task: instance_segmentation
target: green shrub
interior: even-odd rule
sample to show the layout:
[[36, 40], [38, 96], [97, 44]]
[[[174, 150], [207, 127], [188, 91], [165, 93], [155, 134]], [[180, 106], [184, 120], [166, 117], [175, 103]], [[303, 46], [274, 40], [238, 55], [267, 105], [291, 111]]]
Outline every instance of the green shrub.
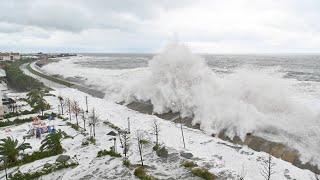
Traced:
[[77, 131], [79, 131], [80, 127], [81, 126], [68, 122], [65, 124], [69, 125], [69, 126]]
[[42, 176], [53, 172], [56, 171], [66, 168], [73, 167], [78, 165], [78, 163], [74, 163], [66, 164], [57, 163], [51, 166], [52, 167], [44, 168], [42, 169], [34, 172], [22, 173], [19, 171], [13, 175], [12, 174], [9, 176], [10, 180], [29, 180], [36, 179]]
[[26, 110], [19, 112], [10, 112], [4, 115], [4, 119], [10, 118], [22, 115], [25, 115], [37, 113], [35, 110], [30, 110], [32, 111]]
[[13, 125], [24, 124], [22, 123], [30, 122], [32, 121], [32, 117], [29, 118], [21, 119], [18, 118], [12, 121], [6, 120], [8, 121], [0, 121], [0, 127], [3, 127]]
[[[21, 166], [21, 165], [33, 162], [37, 160], [43, 159], [49, 157], [57, 155], [58, 154], [51, 151], [36, 151], [31, 154], [25, 154], [22, 159], [19, 160], [14, 163], [11, 163], [7, 165], [8, 168], [17, 166], [17, 165]], [[0, 165], [0, 171], [4, 169], [4, 166], [2, 165]]]
[[114, 129], [118, 131], [122, 131], [120, 130], [122, 129], [112, 123], [108, 121], [106, 121], [102, 122], [111, 128]]
[[145, 144], [149, 144], [149, 141], [145, 139], [141, 139], [140, 142], [140, 144], [147, 145]]
[[136, 177], [142, 180], [155, 180], [155, 178], [147, 174], [146, 170], [142, 167], [139, 167], [135, 169], [134, 174]]
[[206, 180], [214, 180], [216, 177], [206, 169], [198, 167], [193, 168], [191, 170], [192, 174], [194, 174], [194, 175], [202, 178]]
[[129, 160], [128, 159], [124, 159], [123, 161], [123, 165], [127, 167], [129, 167], [131, 164]]
[[107, 151], [109, 150], [102, 150], [97, 153], [97, 157], [100, 157], [108, 155], [114, 157], [121, 157], [121, 154], [114, 152], [116, 151], [111, 150]]
[[168, 158], [168, 151], [165, 147], [164, 145], [163, 147], [162, 147], [156, 151], [157, 156], [166, 158], [167, 156]]
[[190, 168], [197, 167], [197, 164], [192, 161], [185, 161], [182, 163], [182, 167], [183, 166], [186, 168]]
[[157, 143], [153, 148], [154, 151], [157, 151], [160, 147], [159, 143], [158, 145]]

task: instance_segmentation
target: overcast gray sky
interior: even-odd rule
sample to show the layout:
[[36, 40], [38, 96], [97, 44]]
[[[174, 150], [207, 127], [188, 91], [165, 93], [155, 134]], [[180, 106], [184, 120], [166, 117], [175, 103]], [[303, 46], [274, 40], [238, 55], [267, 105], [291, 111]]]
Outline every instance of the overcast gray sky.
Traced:
[[158, 52], [167, 43], [176, 39], [188, 45], [194, 52], [207, 53], [320, 53], [320, 0], [192, 0], [0, 0], [0, 51], [46, 52]]

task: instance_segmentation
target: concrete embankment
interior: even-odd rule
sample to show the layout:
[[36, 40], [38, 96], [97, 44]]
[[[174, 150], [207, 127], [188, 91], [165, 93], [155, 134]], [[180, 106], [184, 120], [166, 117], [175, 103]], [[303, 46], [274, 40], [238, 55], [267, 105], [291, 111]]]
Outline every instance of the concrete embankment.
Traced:
[[[223, 140], [237, 144], [242, 145], [246, 145], [252, 149], [258, 151], [266, 152], [277, 158], [279, 158], [292, 164], [302, 169], [307, 169], [315, 173], [320, 174], [320, 170], [319, 167], [310, 163], [303, 163], [300, 158], [300, 153], [296, 150], [286, 146], [286, 145], [280, 143], [269, 141], [263, 138], [253, 135], [255, 134], [248, 133], [243, 141], [237, 136], [233, 137], [232, 139], [227, 136], [224, 131], [223, 131], [218, 134], [212, 134], [213, 137], [218, 137]], [[200, 124], [192, 125], [192, 118], [180, 118], [179, 113], [167, 113], [163, 114], [153, 114], [163, 119], [169, 120], [177, 123], [181, 122], [188, 127], [193, 128], [200, 129]], [[148, 114], [152, 114], [153, 110], [152, 104], [148, 102], [134, 102], [127, 105], [127, 107], [131, 109], [139, 112]]]

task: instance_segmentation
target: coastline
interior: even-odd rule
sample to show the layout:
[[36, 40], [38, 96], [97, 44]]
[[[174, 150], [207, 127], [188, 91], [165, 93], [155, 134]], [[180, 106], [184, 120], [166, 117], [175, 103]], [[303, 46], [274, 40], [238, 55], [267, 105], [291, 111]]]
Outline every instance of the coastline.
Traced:
[[[311, 171], [316, 173], [320, 173], [319, 167], [316, 166], [309, 163], [305, 163], [301, 162], [299, 152], [283, 144], [270, 141], [267, 140], [249, 133], [243, 142], [238, 136], [232, 139], [228, 138], [223, 132], [217, 135], [212, 135], [213, 137], [217, 137], [222, 140], [230, 142], [234, 144], [243, 145], [247, 146], [252, 149], [258, 152], [265, 152], [290, 163], [297, 167], [303, 169], [307, 169]], [[193, 120], [187, 118], [181, 119], [178, 113], [168, 113], [164, 114], [153, 114], [158, 117], [175, 123], [179, 123], [181, 122], [186, 126], [190, 128], [201, 130], [199, 124], [194, 125], [190, 122]], [[134, 102], [126, 105], [126, 107], [137, 112], [145, 114], [152, 114], [152, 106], [151, 104], [143, 102]], [[102, 96], [101, 92], [83, 86], [78, 84], [73, 84], [67, 87], [76, 89], [80, 91], [101, 99], [103, 98], [104, 94]], [[62, 80], [48, 75], [44, 75], [43, 78], [49, 77], [49, 79], [53, 78], [58, 79], [57, 83]], [[29, 68], [34, 68], [36, 63], [32, 63]], [[39, 73], [44, 73], [42, 72], [36, 71]], [[67, 81], [64, 78], [63, 81]]]

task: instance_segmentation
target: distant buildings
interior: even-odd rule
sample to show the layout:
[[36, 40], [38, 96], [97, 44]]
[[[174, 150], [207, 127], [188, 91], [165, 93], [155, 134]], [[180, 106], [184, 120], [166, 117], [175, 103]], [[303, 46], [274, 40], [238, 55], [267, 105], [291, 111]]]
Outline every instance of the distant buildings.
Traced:
[[21, 55], [19, 53], [7, 52], [0, 52], [0, 61], [12, 61], [19, 60], [21, 59]]

